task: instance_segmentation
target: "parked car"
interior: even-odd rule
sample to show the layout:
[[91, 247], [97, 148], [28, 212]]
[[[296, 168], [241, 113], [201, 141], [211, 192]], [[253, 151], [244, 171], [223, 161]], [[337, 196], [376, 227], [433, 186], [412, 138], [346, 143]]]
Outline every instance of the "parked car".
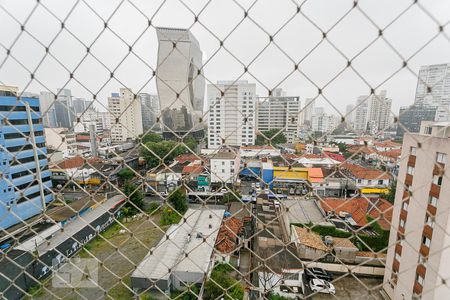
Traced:
[[252, 182], [251, 184], [251, 188], [254, 189], [255, 189], [256, 185], [256, 183]]
[[325, 270], [321, 268], [309, 268], [305, 270], [305, 274], [308, 280], [315, 279], [320, 279], [328, 281], [332, 281], [333, 279], [332, 275], [328, 272]]
[[331, 294], [335, 294], [336, 291], [334, 285], [331, 283], [327, 281], [320, 279], [312, 279], [309, 283], [310, 287], [313, 292], [326, 293]]

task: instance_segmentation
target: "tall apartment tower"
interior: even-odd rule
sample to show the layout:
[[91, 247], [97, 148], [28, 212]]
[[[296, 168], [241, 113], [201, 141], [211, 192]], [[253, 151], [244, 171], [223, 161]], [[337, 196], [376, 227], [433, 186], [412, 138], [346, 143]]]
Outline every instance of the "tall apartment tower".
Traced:
[[139, 93], [139, 97], [141, 101], [143, 128], [144, 132], [150, 131], [160, 131], [159, 124], [155, 124], [160, 113], [159, 104], [159, 100], [157, 95], [153, 95], [146, 93]]
[[119, 93], [112, 93], [111, 97], [108, 98], [108, 107], [111, 114], [111, 140], [118, 143], [127, 141], [127, 140], [136, 138], [143, 133], [141, 103], [138, 97], [129, 89], [125, 88], [121, 88]]
[[390, 115], [392, 100], [386, 97], [386, 91], [382, 91], [377, 96], [376, 94], [370, 95], [365, 95], [358, 97], [356, 104], [354, 119], [354, 129], [359, 132], [369, 132], [374, 134], [379, 131], [387, 128], [390, 124]]
[[72, 128], [74, 120], [76, 122], [76, 115], [72, 100], [71, 90], [67, 89], [58, 89], [57, 98], [54, 104], [55, 108], [56, 116], [57, 127]]
[[300, 125], [299, 121], [300, 117], [300, 106], [301, 108], [299, 97], [291, 97], [285, 96], [281, 89], [276, 89], [274, 92], [272, 97], [259, 97], [256, 103], [257, 129], [262, 132], [274, 129], [281, 129], [281, 132], [286, 136], [288, 143], [293, 143], [298, 140], [300, 131]]
[[23, 98], [17, 99], [17, 87], [0, 86], [0, 208], [0, 230], [5, 229], [41, 213], [45, 208], [47, 203], [53, 200], [51, 178], [51, 173], [48, 169], [47, 152], [39, 103], [39, 98]]
[[200, 120], [203, 114], [205, 80], [203, 75], [202, 62], [202, 53], [199, 43], [189, 30], [176, 28], [167, 28], [157, 27], [156, 30], [159, 43], [158, 54], [158, 60], [156, 72], [156, 83], [162, 117], [162, 128], [163, 134], [166, 138], [170, 138], [174, 134], [184, 134], [187, 132], [202, 136], [204, 133], [204, 127]]
[[216, 149], [224, 145], [236, 146], [253, 145], [255, 141], [256, 118], [255, 114], [256, 96], [256, 84], [250, 83], [244, 80], [235, 82], [231, 81], [220, 81], [216, 84], [209, 84], [207, 88], [207, 94], [209, 106], [208, 119], [209, 124], [208, 129], [208, 149]]
[[315, 106], [315, 99], [311, 98], [307, 98], [305, 102], [305, 106], [301, 109], [301, 125], [311, 125], [312, 117], [314, 112]]
[[419, 133], [406, 133], [404, 137], [393, 212], [383, 287], [386, 293], [393, 299], [448, 299], [450, 292], [450, 286], [442, 280], [450, 278], [450, 237], [448, 233], [450, 229], [450, 203], [447, 198], [450, 193], [450, 180], [448, 176], [444, 176], [444, 172], [450, 161], [450, 128], [449, 123], [423, 122]]
[[440, 64], [438, 65], [432, 65], [422, 66], [419, 71], [415, 99], [415, 103], [422, 103], [427, 102], [433, 105], [450, 105], [450, 64]]
[[39, 97], [40, 109], [42, 116], [43, 123], [44, 127], [48, 127], [52, 128], [57, 127], [57, 121], [55, 105], [55, 96], [52, 92], [46, 91], [41, 91]]
[[329, 114], [325, 113], [325, 111], [323, 107], [315, 107], [314, 112], [311, 119], [311, 129], [313, 132], [330, 133], [339, 125], [338, 120], [336, 116]]

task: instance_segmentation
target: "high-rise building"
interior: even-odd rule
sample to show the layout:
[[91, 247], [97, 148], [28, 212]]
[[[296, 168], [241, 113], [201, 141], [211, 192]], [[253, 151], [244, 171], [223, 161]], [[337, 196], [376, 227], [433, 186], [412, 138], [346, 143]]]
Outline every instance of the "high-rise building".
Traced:
[[43, 123], [44, 127], [48, 127], [53, 128], [57, 127], [57, 122], [56, 111], [54, 103], [56, 101], [55, 99], [55, 95], [51, 92], [45, 91], [41, 91], [39, 97], [40, 109], [42, 116]]
[[86, 109], [90, 108], [94, 108], [92, 104], [92, 101], [87, 100], [83, 98], [73, 98], [72, 101], [73, 109], [76, 115], [78, 116], [82, 114]]
[[419, 71], [415, 99], [415, 103], [424, 103], [426, 102], [432, 105], [446, 105], [446, 106], [450, 105], [450, 64], [440, 64], [438, 65], [432, 65], [422, 66]]
[[121, 88], [119, 93], [112, 93], [111, 97], [108, 98], [108, 107], [111, 114], [111, 141], [116, 142], [124, 142], [130, 139], [134, 139], [143, 133], [141, 103], [138, 97], [129, 89], [125, 88]]
[[102, 124], [103, 131], [112, 129], [111, 128], [111, 115], [109, 111], [103, 112], [98, 111], [97, 114], [99, 119]]
[[159, 124], [155, 124], [160, 113], [159, 104], [159, 100], [157, 95], [153, 95], [146, 93], [140, 93], [138, 95], [141, 101], [142, 113], [143, 128], [144, 132], [151, 131], [160, 131]]
[[249, 145], [253, 145], [255, 141], [256, 118], [255, 114], [256, 96], [256, 84], [250, 83], [244, 80], [235, 82], [231, 81], [220, 81], [216, 84], [209, 84], [207, 88], [207, 94], [209, 106], [208, 117], [208, 148], [212, 149], [216, 149], [224, 145], [236, 146]]
[[447, 263], [450, 259], [450, 238], [448, 232], [450, 225], [450, 207], [448, 199], [450, 192], [450, 180], [448, 176], [444, 176], [444, 170], [449, 163], [450, 151], [450, 127], [447, 122], [437, 123], [433, 122], [422, 122], [420, 133], [406, 133], [404, 136], [392, 219], [383, 288], [391, 299], [447, 299], [450, 294], [450, 287], [442, 281], [450, 277], [450, 270]]
[[70, 128], [73, 126], [73, 123], [76, 119], [76, 114], [73, 106], [72, 99], [71, 91], [68, 89], [58, 89], [57, 98], [54, 103], [56, 118], [57, 127], [61, 127]]
[[346, 112], [345, 119], [347, 124], [351, 127], [353, 127], [353, 125], [355, 117], [355, 110], [354, 112], [355, 105], [353, 104], [348, 104], [346, 107]]
[[23, 98], [17, 99], [17, 87], [0, 86], [0, 120], [1, 124], [0, 129], [0, 229], [4, 229], [21, 222], [40, 213], [53, 198], [51, 191], [52, 184], [50, 178], [51, 174], [48, 168], [47, 153], [39, 103], [39, 98]]
[[311, 98], [307, 98], [305, 102], [305, 106], [301, 109], [301, 124], [304, 125], [311, 125], [312, 117], [315, 107], [315, 99]]
[[298, 140], [299, 136], [300, 126], [299, 122], [300, 116], [300, 102], [299, 97], [289, 97], [285, 96], [281, 89], [277, 89], [273, 92], [275, 96], [269, 97], [259, 97], [256, 103], [256, 113], [257, 117], [256, 119], [258, 131], [262, 132], [274, 129], [280, 129], [282, 133], [286, 136], [288, 142], [293, 143]]
[[203, 135], [204, 127], [200, 122], [203, 112], [205, 80], [203, 76], [202, 61], [202, 53], [198, 41], [189, 30], [176, 28], [164, 28], [158, 27], [156, 30], [159, 43], [158, 54], [158, 60], [156, 72], [156, 82], [162, 117], [162, 130], [164, 136], [169, 137], [173, 135], [172, 131], [181, 134], [188, 132], [196, 134]]
[[390, 114], [391, 110], [392, 100], [386, 97], [386, 91], [381, 91], [380, 94], [365, 95], [358, 97], [356, 105], [355, 112], [354, 129], [359, 132], [369, 132], [374, 134], [385, 129], [389, 127]]
[[323, 107], [314, 107], [314, 112], [311, 119], [311, 129], [313, 132], [330, 133], [339, 125], [338, 120], [336, 116], [325, 113], [325, 111]]
[[401, 137], [405, 132], [418, 133], [420, 129], [421, 121], [433, 121], [436, 119], [436, 115], [438, 107], [434, 106], [417, 103], [407, 107], [401, 107], [399, 113], [398, 123], [397, 130], [397, 136]]

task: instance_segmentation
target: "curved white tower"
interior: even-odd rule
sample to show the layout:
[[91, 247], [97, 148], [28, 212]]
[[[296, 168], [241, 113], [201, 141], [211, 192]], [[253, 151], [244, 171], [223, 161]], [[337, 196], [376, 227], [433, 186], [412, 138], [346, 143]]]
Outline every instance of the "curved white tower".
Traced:
[[199, 120], [202, 115], [203, 107], [205, 82], [202, 70], [198, 71], [202, 66], [202, 53], [197, 40], [187, 29], [171, 28], [166, 28], [156, 27], [159, 44], [158, 53], [158, 63], [156, 71], [156, 81], [161, 111], [161, 120], [163, 133], [165, 137], [171, 137], [174, 133], [183, 134], [187, 132], [196, 133], [203, 133], [203, 124], [199, 124]]

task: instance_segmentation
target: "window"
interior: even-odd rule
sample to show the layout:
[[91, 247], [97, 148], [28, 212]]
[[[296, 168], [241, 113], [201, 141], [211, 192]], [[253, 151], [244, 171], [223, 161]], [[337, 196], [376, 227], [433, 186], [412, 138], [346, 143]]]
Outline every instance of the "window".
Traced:
[[445, 164], [446, 158], [446, 154], [438, 152], [437, 153], [436, 158], [436, 162], [440, 163]]
[[420, 284], [421, 285], [423, 285], [424, 279], [421, 275], [417, 274], [416, 275], [416, 282]]
[[434, 221], [432, 217], [428, 215], [426, 215], [425, 222], [425, 224], [431, 227], [432, 228], [434, 228]]
[[426, 257], [419, 253], [418, 263], [423, 265], [425, 266], [427, 262], [427, 257]]
[[362, 181], [363, 180], [359, 179], [358, 178], [357, 183], [361, 183]]
[[400, 220], [399, 226], [402, 228], [404, 228], [405, 224], [405, 220], [401, 219]]
[[431, 135], [432, 131], [432, 127], [425, 127], [424, 132], [425, 134], [430, 135]]
[[414, 175], [415, 168], [411, 166], [408, 166], [407, 169], [407, 174], [412, 175]]
[[428, 237], [424, 236], [423, 235], [422, 244], [428, 247], [430, 247], [431, 241]]
[[440, 186], [442, 185], [442, 181], [443, 177], [442, 176], [434, 175], [433, 178], [433, 184]]
[[438, 200], [436, 197], [430, 196], [429, 197], [429, 204], [435, 207], [436, 207], [437, 203], [437, 199]]
[[382, 180], [378, 180], [378, 184], [380, 185], [383, 185], [384, 183], [384, 181]]
[[408, 207], [408, 202], [403, 202], [402, 207], [403, 210], [407, 211]]
[[412, 146], [410, 148], [410, 154], [412, 155], [416, 155], [416, 152], [417, 148]]

